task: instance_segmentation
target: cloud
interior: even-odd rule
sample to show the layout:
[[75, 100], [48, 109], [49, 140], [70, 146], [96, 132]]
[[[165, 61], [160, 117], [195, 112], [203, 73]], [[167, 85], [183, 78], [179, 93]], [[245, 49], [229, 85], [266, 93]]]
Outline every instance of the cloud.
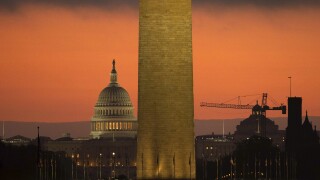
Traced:
[[123, 7], [128, 7], [136, 9], [138, 9], [138, 0], [0, 0], [0, 11], [5, 11], [14, 12], [18, 10], [22, 7], [26, 5], [37, 5], [56, 6], [70, 9], [77, 8], [90, 7], [111, 10], [118, 10], [122, 8]]
[[[119, 10], [124, 7], [127, 7], [138, 10], [139, 0], [0, 0], [0, 11], [5, 11], [14, 12], [18, 10], [25, 5], [36, 5], [57, 6], [70, 9], [87, 7], [91, 7], [103, 9], [106, 9], [110, 11]], [[320, 0], [193, 0], [193, 5], [196, 7], [235, 7], [239, 6], [248, 5], [254, 6], [260, 8], [279, 8], [302, 7], [320, 7]]]
[[320, 0], [193, 0], [193, 5], [200, 6], [206, 6], [210, 5], [215, 6], [215, 5], [228, 7], [229, 6], [233, 6], [231, 7], [245, 5], [250, 5], [255, 6], [259, 8], [281, 8], [300, 7], [310, 7], [319, 6], [320, 4]]

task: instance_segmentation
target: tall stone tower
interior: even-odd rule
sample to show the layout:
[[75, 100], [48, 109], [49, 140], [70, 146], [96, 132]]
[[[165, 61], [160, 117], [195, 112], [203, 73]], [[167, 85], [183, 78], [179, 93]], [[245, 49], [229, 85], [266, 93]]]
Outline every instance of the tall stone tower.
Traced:
[[140, 0], [139, 33], [139, 60], [138, 83], [138, 124], [137, 175], [138, 179], [195, 179], [194, 137], [193, 76], [192, 53], [192, 21], [191, 0]]
[[302, 98], [300, 97], [289, 97], [288, 100], [288, 125], [286, 129], [286, 151], [291, 153], [295, 153], [298, 149], [301, 142], [300, 138], [301, 138], [302, 118]]

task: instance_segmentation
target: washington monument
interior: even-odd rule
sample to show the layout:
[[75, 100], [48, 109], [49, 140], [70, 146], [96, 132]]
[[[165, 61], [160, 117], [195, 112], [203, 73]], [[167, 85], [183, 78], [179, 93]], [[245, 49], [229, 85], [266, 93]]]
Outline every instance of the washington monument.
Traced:
[[195, 179], [194, 124], [193, 84], [192, 43], [192, 19], [191, 0], [140, 0], [139, 3], [140, 12], [139, 17], [139, 56], [138, 79], [138, 139], [137, 162], [137, 179]]

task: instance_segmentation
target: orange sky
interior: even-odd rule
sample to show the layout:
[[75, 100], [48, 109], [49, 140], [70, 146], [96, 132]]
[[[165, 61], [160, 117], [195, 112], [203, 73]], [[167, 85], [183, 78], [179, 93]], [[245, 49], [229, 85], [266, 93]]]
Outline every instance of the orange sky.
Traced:
[[[137, 106], [138, 31], [138, 11], [125, 6], [121, 11], [105, 11], [95, 7], [69, 9], [57, 6], [36, 5], [26, 5], [17, 12], [0, 12], [0, 120], [21, 121], [87, 121], [91, 118], [94, 105], [99, 93], [108, 84], [112, 58], [117, 59], [117, 66], [120, 84], [127, 89], [136, 108]], [[267, 92], [280, 103], [286, 103], [286, 98], [289, 94], [289, 83], [288, 76], [292, 76], [292, 88], [293, 96], [303, 96], [303, 110], [308, 109], [309, 115], [320, 115], [320, 72], [320, 10], [310, 8], [287, 8], [271, 9], [246, 6], [225, 8], [196, 6], [193, 10], [194, 87], [195, 107], [195, 119], [214, 119], [245, 117], [249, 116], [250, 110], [203, 109], [198, 106], [201, 101], [222, 102], [241, 95], [256, 94]], [[242, 98], [242, 103], [255, 103], [256, 97]], [[282, 116], [280, 112], [271, 112], [269, 116]]]

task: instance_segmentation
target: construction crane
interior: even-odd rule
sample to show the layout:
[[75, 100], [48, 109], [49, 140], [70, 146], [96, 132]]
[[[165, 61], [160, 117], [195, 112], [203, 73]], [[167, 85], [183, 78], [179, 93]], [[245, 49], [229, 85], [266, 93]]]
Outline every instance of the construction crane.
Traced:
[[[282, 104], [280, 106], [272, 107], [268, 106], [267, 103], [268, 94], [263, 92], [262, 97], [261, 105], [258, 104], [258, 102], [254, 105], [246, 104], [248, 105], [241, 105], [240, 96], [238, 96], [238, 104], [233, 104], [219, 103], [215, 103], [201, 102], [200, 105], [202, 107], [206, 107], [223, 108], [242, 109], [252, 109], [252, 111], [253, 115], [264, 116], [266, 117], [266, 111], [271, 110], [281, 110], [282, 112], [282, 114], [286, 114], [286, 106]], [[265, 130], [264, 132], [264, 136], [266, 136], [266, 122], [264, 122], [264, 126]], [[258, 132], [260, 132], [259, 128], [258, 127]], [[259, 117], [258, 121], [260, 119]]]

